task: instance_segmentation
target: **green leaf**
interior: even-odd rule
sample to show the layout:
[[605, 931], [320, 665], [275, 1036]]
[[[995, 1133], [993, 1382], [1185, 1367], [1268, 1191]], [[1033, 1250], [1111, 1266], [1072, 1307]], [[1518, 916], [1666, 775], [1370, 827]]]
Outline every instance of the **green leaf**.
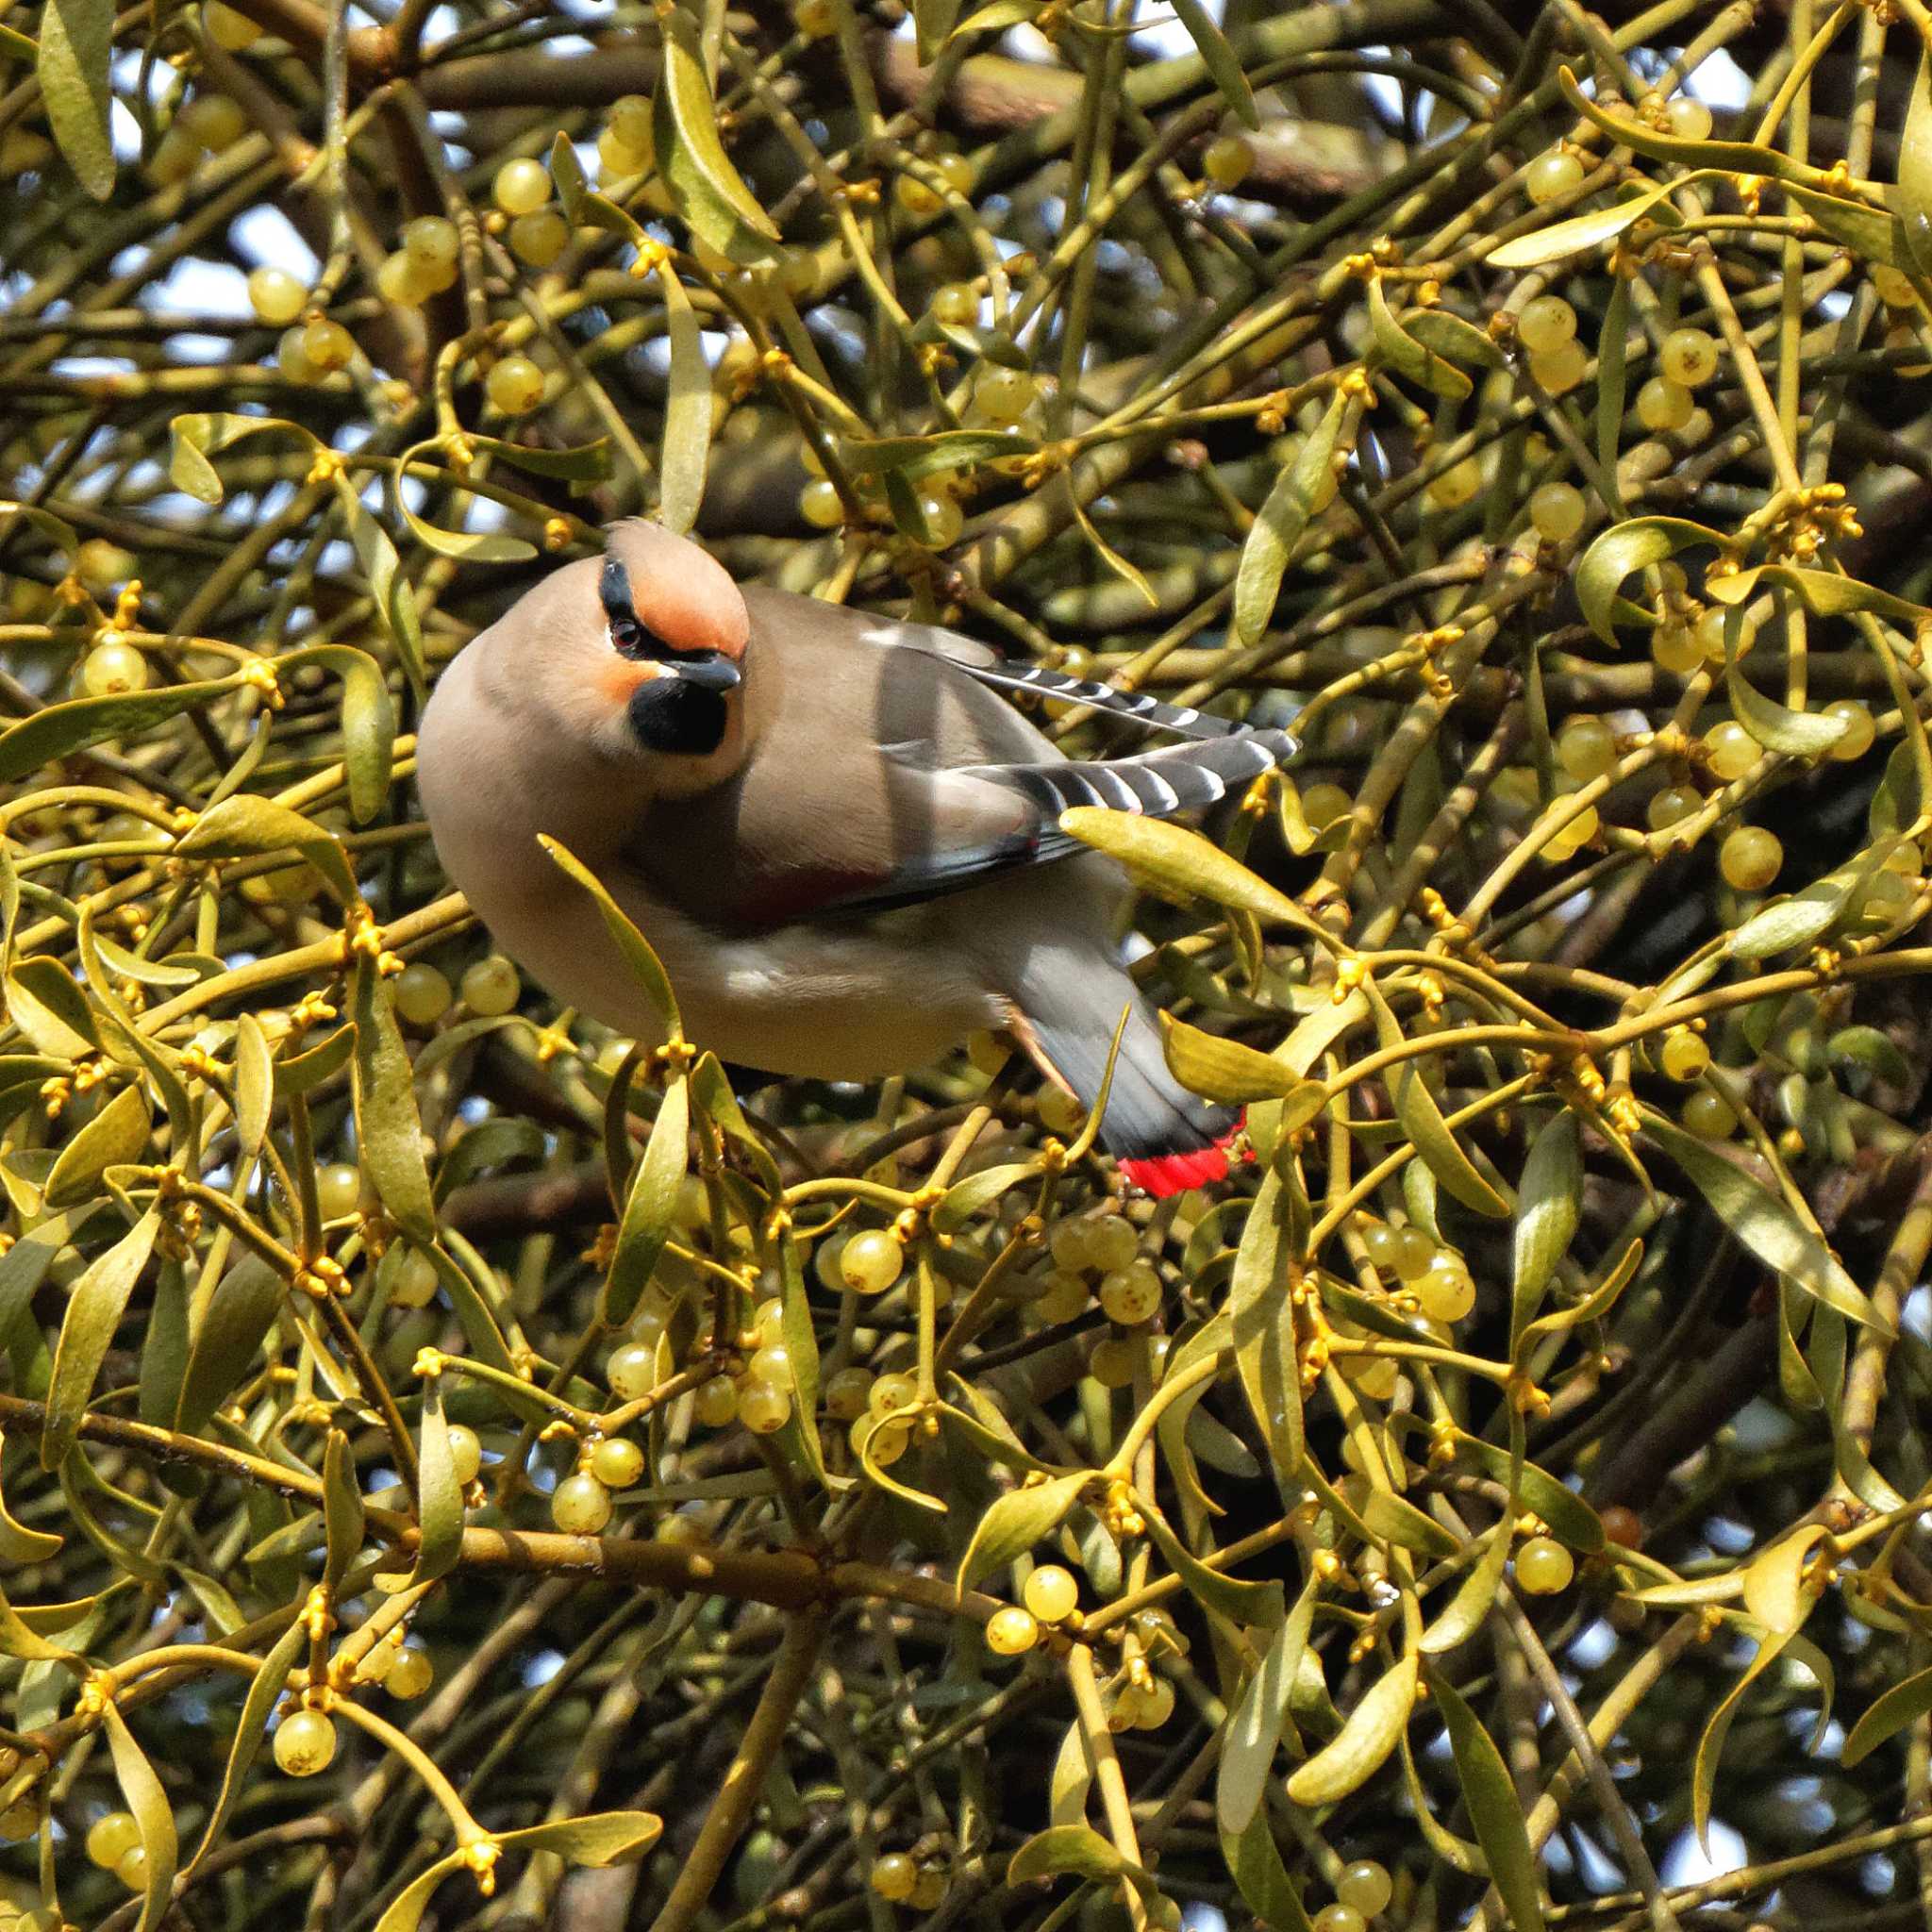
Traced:
[[175, 417], [171, 423], [170, 478], [183, 492], [208, 506], [221, 504], [225, 491], [219, 474], [208, 459], [209, 456], [245, 438], [268, 430], [287, 430], [313, 447], [320, 447], [315, 437], [300, 425], [283, 419], [229, 412], [192, 412]]
[[357, 1475], [354, 1453], [344, 1430], [331, 1426], [325, 1438], [323, 1476], [324, 1491], [325, 1563], [323, 1576], [325, 1586], [332, 1591], [349, 1571], [363, 1544], [367, 1515]]
[[[1441, 1185], [1466, 1207], [1488, 1217], [1507, 1218], [1509, 1207], [1473, 1164], [1449, 1129], [1416, 1059], [1408, 1058], [1385, 1071], [1383, 1078], [1400, 1127]], [[1363, 982], [1381, 1046], [1385, 1051], [1402, 1043], [1405, 1036], [1385, 996], [1372, 978]]]
[[1842, 1768], [1849, 1771], [1880, 1745], [1932, 1708], [1932, 1667], [1912, 1675], [1886, 1690], [1865, 1711], [1852, 1728], [1843, 1744], [1840, 1761]]
[[70, 971], [52, 957], [43, 955], [23, 960], [8, 977], [6, 1014], [40, 1053], [66, 1064], [99, 1051], [100, 1041], [98, 1025], [87, 995]]
[[1224, 1839], [1240, 1837], [1265, 1808], [1263, 1802], [1275, 1751], [1291, 1723], [1290, 1703], [1307, 1641], [1318, 1590], [1312, 1576], [1291, 1611], [1282, 1621], [1224, 1729], [1216, 1795], [1217, 1821]]
[[[32, 1529], [17, 1522], [7, 1508], [4, 1494], [0, 1494], [0, 1564], [23, 1567], [46, 1561], [58, 1553], [65, 1540], [59, 1535]], [[0, 1434], [0, 1453], [4, 1453], [4, 1434]]]
[[359, 896], [341, 843], [323, 827], [285, 806], [256, 793], [239, 793], [227, 797], [206, 811], [177, 843], [176, 850], [182, 858], [213, 858], [263, 856], [285, 852], [298, 852], [314, 866], [344, 907], [357, 903]]
[[1666, 197], [1701, 175], [1694, 175], [1670, 182], [1658, 183], [1607, 208], [1586, 212], [1506, 242], [1489, 254], [1488, 262], [1495, 267], [1517, 269], [1535, 267], [1597, 247], [1616, 238], [1647, 214], [1660, 226], [1680, 227], [1683, 218]]
[[1124, 1858], [1107, 1839], [1084, 1824], [1051, 1826], [1025, 1840], [1010, 1858], [1006, 1877], [1009, 1887], [1066, 1874], [1094, 1880], [1144, 1877], [1140, 1868]]
[[1258, 1808], [1237, 1838], [1223, 1828], [1221, 1838], [1224, 1859], [1242, 1899], [1257, 1916], [1258, 1923], [1275, 1932], [1313, 1932], [1312, 1924], [1283, 1861], [1266, 1807]]
[[696, 237], [737, 260], [761, 258], [778, 237], [777, 229], [734, 167], [721, 141], [695, 21], [679, 7], [661, 12], [662, 65], [653, 105], [652, 128], [657, 167], [681, 219]]
[[704, 355], [699, 323], [682, 284], [667, 261], [659, 265], [658, 279], [666, 301], [669, 351], [669, 390], [662, 431], [658, 518], [671, 530], [686, 535], [694, 525], [704, 492], [712, 429], [714, 399], [709, 369]]
[[392, 540], [361, 498], [348, 475], [337, 471], [331, 479], [359, 566], [365, 576], [381, 625], [414, 691], [420, 696], [426, 692], [427, 682], [419, 615], [412, 590], [403, 573]]
[[678, 1008], [668, 977], [655, 953], [637, 927], [616, 905], [599, 879], [558, 841], [540, 834], [539, 842], [559, 867], [593, 898], [605, 924], [636, 981], [662, 1021], [669, 1038], [675, 1041], [683, 1038]]
[[[615, 469], [609, 439], [601, 437], [589, 443], [562, 448], [527, 445], [465, 431], [475, 449], [534, 475], [578, 483], [593, 483], [608, 480]], [[563, 144], [575, 164], [575, 153], [565, 139]]]
[[1450, 402], [1460, 402], [1473, 391], [1472, 378], [1406, 331], [1389, 306], [1379, 275], [1370, 279], [1368, 290], [1369, 313], [1374, 343], [1391, 369]]
[[151, 1122], [146, 1098], [138, 1085], [128, 1085], [116, 1093], [61, 1150], [44, 1184], [43, 1200], [47, 1208], [69, 1208], [98, 1193], [106, 1170], [138, 1160], [147, 1149]]
[[1407, 334], [1436, 355], [1451, 362], [1492, 370], [1505, 369], [1507, 360], [1497, 343], [1486, 331], [1445, 308], [1417, 308], [1405, 312], [1401, 325]]
[[228, 679], [173, 685], [113, 696], [85, 697], [45, 707], [0, 733], [0, 784], [13, 783], [71, 754], [113, 738], [142, 738], [158, 724], [199, 705], [206, 704], [235, 689], [240, 679]]
[[1541, 1932], [1544, 1924], [1537, 1879], [1536, 1860], [1512, 1781], [1499, 1749], [1462, 1697], [1444, 1676], [1432, 1671], [1429, 1684], [1447, 1724], [1452, 1751], [1468, 1810], [1491, 1879], [1505, 1906], [1513, 1932]]
[[912, 13], [918, 59], [922, 66], [931, 65], [953, 32], [961, 0], [912, 0]]
[[613, 1330], [627, 1324], [655, 1272], [668, 1238], [689, 1161], [690, 1091], [688, 1080], [680, 1074], [669, 1083], [630, 1187], [600, 1306], [601, 1319]]
[[1615, 275], [1599, 338], [1597, 394], [1595, 411], [1598, 463], [1612, 498], [1611, 509], [1621, 511], [1620, 493], [1615, 480], [1627, 397], [1627, 356], [1630, 299], [1628, 279]]
[[1903, 225], [1906, 243], [1912, 258], [1910, 266], [1922, 276], [1932, 275], [1932, 54], [1923, 47], [1901, 133], [1895, 207]]
[[1360, 1519], [1377, 1541], [1394, 1545], [1439, 1559], [1455, 1555], [1461, 1546], [1455, 1536], [1402, 1496], [1387, 1489], [1372, 1488], [1360, 1509]]
[[402, 487], [407, 469], [417, 451], [411, 448], [396, 459], [390, 469], [394, 505], [412, 539], [434, 554], [457, 561], [476, 564], [521, 562], [539, 556], [538, 547], [527, 540], [501, 530], [453, 530], [429, 523], [410, 507]]
[[1714, 603], [1730, 606], [1745, 603], [1763, 586], [1786, 589], [1813, 615], [1830, 618], [1865, 611], [1887, 619], [1910, 631], [1932, 621], [1932, 608], [1910, 601], [1841, 574], [1780, 564], [1757, 565], [1707, 581], [1706, 595]]
[[1646, 1108], [1643, 1132], [1688, 1174], [1728, 1234], [1784, 1280], [1848, 1318], [1889, 1337], [1894, 1332], [1890, 1324], [1875, 1309], [1829, 1250], [1821, 1235], [1803, 1222], [1793, 1208], [1734, 1160]]
[[1731, 935], [1727, 949], [1734, 958], [1760, 960], [1795, 948], [1816, 944], [1841, 922], [1854, 900], [1884, 864], [1893, 847], [1894, 841], [1885, 837], [1864, 850], [1851, 861], [1792, 894], [1764, 906]]
[[1599, 534], [1576, 564], [1574, 578], [1575, 594], [1587, 622], [1605, 642], [1615, 645], [1614, 621], [1632, 622], [1641, 614], [1620, 599], [1621, 586], [1631, 574], [1697, 545], [1711, 545], [1724, 554], [1729, 546], [1719, 533], [1685, 519], [1658, 516], [1617, 524]]
[[1159, 1017], [1166, 1065], [1184, 1088], [1206, 1098], [1232, 1106], [1268, 1099], [1281, 1099], [1290, 1103], [1284, 1111], [1280, 1131], [1292, 1131], [1315, 1118], [1326, 1103], [1327, 1093], [1323, 1082], [1304, 1079], [1280, 1061], [1227, 1038], [1208, 1033], [1161, 1011]]
[[1003, 1569], [1031, 1549], [1061, 1523], [1083, 1491], [1094, 1478], [1094, 1472], [1081, 1471], [1017, 1488], [996, 1498], [977, 1524], [958, 1572], [957, 1588], [961, 1597], [982, 1578]]
[[1290, 1287], [1288, 1239], [1292, 1217], [1291, 1187], [1277, 1163], [1266, 1172], [1237, 1251], [1227, 1298], [1232, 1344], [1241, 1383], [1274, 1469], [1276, 1484], [1287, 1496], [1297, 1482], [1305, 1443], [1297, 1340]]
[[43, 1470], [58, 1470], [76, 1438], [101, 1366], [134, 1288], [151, 1254], [160, 1224], [158, 1212], [151, 1208], [122, 1239], [89, 1265], [73, 1287], [55, 1352], [41, 1452]]
[[123, 1797], [139, 1828], [141, 1846], [145, 1855], [142, 1905], [135, 1932], [153, 1932], [168, 1908], [176, 1870], [178, 1848], [175, 1821], [159, 1778], [131, 1734], [116, 1705], [110, 1699], [102, 1706], [101, 1722], [108, 1735], [114, 1774]]
[[47, 0], [40, 18], [37, 75], [51, 130], [77, 180], [94, 200], [106, 201], [113, 191], [116, 168], [109, 130], [110, 68], [114, 10], [112, 0]]
[[1346, 408], [1346, 398], [1338, 391], [1313, 431], [1301, 442], [1292, 460], [1278, 473], [1244, 541], [1236, 578], [1233, 622], [1234, 638], [1245, 647], [1257, 643], [1272, 619], [1287, 563], [1314, 512], [1319, 492], [1333, 480], [1331, 467]]
[[848, 469], [858, 475], [898, 475], [909, 481], [918, 481], [930, 475], [968, 470], [993, 459], [1033, 454], [1039, 446], [1034, 441], [995, 430], [962, 429], [938, 432], [931, 435], [869, 439], [845, 438], [838, 442], [839, 455]]
[[1738, 657], [1742, 625], [1742, 610], [1735, 608], [1726, 612], [1724, 626], [1726, 689], [1735, 716], [1757, 742], [1775, 752], [1801, 758], [1821, 758], [1844, 735], [1847, 721], [1816, 713], [1795, 711], [1759, 692], [1744, 675]]
[[275, 1065], [272, 1051], [258, 1020], [252, 1013], [244, 1013], [238, 1019], [234, 1053], [235, 1115], [239, 1158], [248, 1164], [258, 1155], [268, 1131], [274, 1102]]
[[1480, 1628], [1495, 1600], [1510, 1555], [1513, 1517], [1507, 1518], [1491, 1532], [1481, 1557], [1423, 1634], [1418, 1647], [1425, 1657], [1442, 1655], [1457, 1647]]
[[1325, 934], [1300, 907], [1198, 833], [1175, 824], [1092, 807], [1073, 808], [1060, 815], [1059, 827], [1071, 836], [1111, 856], [1168, 891], [1183, 896], [1198, 893], [1226, 907], [1295, 926], [1306, 932]]
[[269, 1718], [286, 1690], [288, 1674], [303, 1657], [309, 1641], [308, 1628], [300, 1617], [295, 1617], [264, 1658], [250, 1683], [233, 1731], [220, 1790], [199, 1843], [184, 1870], [192, 1874], [217, 1843], [262, 1741]]
[[1518, 1189], [1513, 1231], [1512, 1359], [1520, 1339], [1532, 1320], [1557, 1266], [1567, 1251], [1579, 1224], [1583, 1175], [1578, 1122], [1567, 1108], [1547, 1122], [1532, 1144]]
[[572, 1865], [599, 1868], [637, 1862], [658, 1842], [664, 1825], [660, 1816], [647, 1811], [619, 1810], [549, 1821], [538, 1824], [493, 1834], [505, 1848], [553, 1854]]
[[1804, 1524], [1767, 1547], [1751, 1561], [1742, 1577], [1743, 1600], [1750, 1613], [1778, 1636], [1788, 1636], [1800, 1629], [1828, 1581], [1828, 1565], [1822, 1573], [1814, 1569], [1813, 1551], [1828, 1535], [1824, 1524]]
[[1191, 38], [1209, 75], [1230, 109], [1249, 128], [1257, 131], [1260, 125], [1258, 111], [1241, 63], [1216, 21], [1200, 0], [1170, 0], [1173, 9]]
[[1287, 1780], [1287, 1794], [1296, 1805], [1310, 1806], [1333, 1803], [1354, 1792], [1381, 1768], [1405, 1730], [1413, 1706], [1419, 1673], [1419, 1658], [1408, 1652], [1370, 1687], [1348, 1716], [1341, 1732], [1319, 1753], [1298, 1768]]
[[464, 1521], [462, 1491], [456, 1473], [443, 1396], [443, 1377], [440, 1374], [429, 1377], [425, 1389], [419, 1431], [417, 1517], [421, 1534], [411, 1585], [429, 1583], [453, 1570], [460, 1552]]
[[430, 1899], [444, 1880], [457, 1871], [468, 1869], [464, 1854], [456, 1851], [433, 1864], [410, 1883], [386, 1909], [375, 1928], [375, 1932], [416, 1932]]
[[1283, 1589], [1278, 1579], [1246, 1579], [1231, 1576], [1203, 1561], [1183, 1541], [1156, 1505], [1144, 1496], [1137, 1496], [1137, 1506], [1146, 1524], [1148, 1536], [1179, 1577], [1190, 1595], [1206, 1609], [1223, 1616], [1235, 1625], [1272, 1628], [1283, 1616]]
[[354, 988], [353, 1093], [360, 1162], [387, 1213], [405, 1230], [425, 1244], [434, 1242], [436, 1231], [434, 1202], [422, 1147], [422, 1131], [408, 1057], [394, 1016], [391, 993], [372, 961], [365, 957], [357, 959]]
[[199, 1435], [213, 1413], [247, 1374], [282, 1306], [283, 1285], [277, 1273], [256, 1255], [244, 1255], [217, 1281], [193, 1335], [176, 1407], [175, 1426], [182, 1435]]

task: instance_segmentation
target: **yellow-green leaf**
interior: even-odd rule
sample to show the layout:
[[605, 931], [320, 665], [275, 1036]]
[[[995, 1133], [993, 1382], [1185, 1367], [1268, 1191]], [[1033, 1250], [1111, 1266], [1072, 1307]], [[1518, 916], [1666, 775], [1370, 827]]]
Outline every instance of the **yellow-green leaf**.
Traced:
[[668, 1238], [689, 1161], [690, 1088], [682, 1074], [669, 1082], [629, 1191], [601, 1302], [600, 1315], [608, 1327], [617, 1329], [627, 1324], [654, 1274]]
[[757, 259], [769, 251], [762, 245], [778, 240], [778, 231], [739, 174], [723, 146], [695, 21], [679, 7], [659, 13], [663, 59], [653, 105], [652, 128], [657, 165], [678, 213], [693, 234], [712, 247], [738, 259]]
[[1812, 1552], [1828, 1534], [1824, 1524], [1810, 1522], [1780, 1539], [1753, 1559], [1742, 1575], [1742, 1594], [1748, 1611], [1770, 1629], [1782, 1636], [1795, 1632], [1804, 1623], [1830, 1577], [1828, 1566], [1815, 1566]]
[[1277, 1484], [1287, 1495], [1297, 1482], [1305, 1443], [1296, 1331], [1289, 1287], [1291, 1188], [1278, 1164], [1269, 1168], [1251, 1210], [1236, 1256], [1226, 1301], [1239, 1377], [1274, 1466]]
[[1203, 62], [1229, 108], [1249, 129], [1259, 129], [1260, 120], [1253, 93], [1240, 59], [1217, 22], [1201, 0], [1170, 0], [1173, 9], [1194, 42]]
[[607, 927], [640, 987], [663, 1022], [670, 1040], [682, 1040], [681, 1022], [675, 994], [660, 961], [637, 927], [616, 905], [599, 879], [558, 841], [541, 834], [539, 841], [556, 863], [592, 897]]
[[1574, 1236], [1580, 1217], [1583, 1174], [1577, 1117], [1565, 1108], [1546, 1123], [1532, 1144], [1518, 1188], [1513, 1231], [1512, 1351], [1533, 1319], [1550, 1279]]
[[111, 42], [114, 21], [113, 0], [48, 0], [40, 16], [37, 75], [50, 127], [75, 175], [93, 199], [104, 202], [112, 193], [116, 170], [109, 127]]
[[1615, 644], [1614, 622], [1638, 622], [1642, 612], [1620, 598], [1621, 586], [1631, 574], [1690, 548], [1707, 544], [1724, 552], [1727, 543], [1717, 532], [1685, 519], [1658, 516], [1613, 525], [1593, 541], [1576, 565], [1574, 583], [1579, 607], [1593, 630], [1607, 643]]
[[1874, 1750], [1932, 1708], [1932, 1668], [1928, 1668], [1890, 1688], [1872, 1704], [1855, 1724], [1845, 1740], [1840, 1760], [1842, 1769], [1852, 1769]]
[[281, 1308], [284, 1290], [280, 1277], [259, 1257], [249, 1253], [237, 1261], [216, 1283], [193, 1334], [177, 1400], [175, 1426], [183, 1435], [198, 1436], [218, 1407], [252, 1370], [257, 1354]]
[[1159, 1016], [1165, 1058], [1170, 1071], [1188, 1091], [1225, 1105], [1241, 1105], [1271, 1098], [1287, 1101], [1280, 1130], [1291, 1131], [1313, 1120], [1327, 1101], [1324, 1083], [1301, 1078], [1283, 1062], [1223, 1036], [1212, 1035], [1162, 1012]]
[[656, 1844], [664, 1828], [661, 1817], [648, 1811], [618, 1810], [548, 1821], [539, 1824], [495, 1833], [500, 1844], [524, 1851], [550, 1853], [575, 1866], [603, 1868], [638, 1861]]
[[1388, 363], [1398, 374], [1451, 402], [1458, 402], [1471, 394], [1474, 385], [1468, 375], [1427, 347], [1422, 341], [1407, 333], [1390, 308], [1379, 275], [1369, 282], [1368, 302], [1374, 341]]
[[160, 1225], [158, 1212], [151, 1208], [116, 1243], [90, 1264], [73, 1287], [56, 1346], [41, 1452], [43, 1470], [58, 1470], [75, 1439], [101, 1366], [134, 1288], [151, 1254]]
[[1358, 1789], [1383, 1765], [1405, 1730], [1413, 1706], [1419, 1674], [1419, 1657], [1413, 1653], [1405, 1654], [1368, 1689], [1349, 1714], [1340, 1733], [1323, 1750], [1298, 1768], [1287, 1780], [1287, 1795], [1297, 1805], [1313, 1806], [1336, 1802]]
[[102, 1706], [101, 1720], [108, 1736], [115, 1777], [125, 1805], [136, 1820], [144, 1858], [142, 1905], [135, 1932], [153, 1932], [169, 1906], [177, 1864], [178, 1847], [174, 1818], [161, 1783], [111, 1698]]
[[669, 391], [662, 433], [658, 518], [669, 528], [683, 535], [694, 525], [704, 492], [711, 436], [714, 400], [709, 368], [704, 355], [698, 320], [682, 285], [667, 260], [658, 268], [658, 280], [666, 302], [669, 352]]
[[390, 988], [368, 958], [358, 958], [354, 985], [353, 1096], [361, 1164], [390, 1217], [425, 1244], [434, 1242], [436, 1228], [433, 1198], [422, 1147], [422, 1130], [408, 1057], [395, 1019]]
[[342, 904], [354, 904], [358, 896], [345, 852], [340, 841], [321, 826], [287, 807], [256, 793], [237, 793], [209, 808], [177, 843], [176, 852], [184, 858], [209, 858], [261, 856], [282, 852], [297, 852], [312, 863]]
[[1257, 642], [1272, 619], [1287, 562], [1312, 516], [1321, 491], [1333, 479], [1331, 467], [1346, 408], [1346, 398], [1338, 391], [1313, 431], [1302, 441], [1291, 461], [1278, 473], [1244, 541], [1237, 571], [1233, 620], [1234, 637], [1244, 646]]
[[138, 1160], [147, 1148], [150, 1126], [148, 1102], [138, 1085], [128, 1085], [116, 1093], [61, 1150], [44, 1185], [43, 1200], [49, 1208], [69, 1208], [98, 1193], [106, 1170]]
[[1678, 188], [1699, 177], [1694, 175], [1674, 182], [1657, 184], [1609, 207], [1585, 212], [1506, 242], [1486, 258], [1492, 266], [1514, 269], [1536, 267], [1588, 250], [1615, 239], [1646, 214], [1661, 226], [1679, 227], [1683, 219], [1666, 198]]
[[1923, 47], [1901, 133], [1895, 207], [1903, 225], [1906, 243], [1913, 261], [1911, 265], [1921, 276], [1932, 274], [1932, 53]]
[[[1398, 1123], [1419, 1156], [1444, 1189], [1473, 1210], [1492, 1218], [1507, 1218], [1508, 1205], [1474, 1167], [1447, 1125], [1416, 1059], [1403, 1060], [1385, 1072], [1384, 1079]], [[1375, 1022], [1379, 1043], [1386, 1050], [1401, 1044], [1405, 1037], [1391, 1008], [1373, 978], [1362, 983]]]
[[1317, 1587], [1312, 1576], [1291, 1611], [1283, 1620], [1230, 1716], [1224, 1732], [1216, 1794], [1217, 1819], [1222, 1835], [1240, 1838], [1263, 1806], [1266, 1785], [1285, 1728], [1291, 1726], [1290, 1704], [1310, 1631]]
[[1463, 1698], [1444, 1677], [1432, 1671], [1429, 1685], [1447, 1724], [1453, 1756], [1470, 1816], [1491, 1879], [1507, 1909], [1512, 1932], [1541, 1932], [1544, 1923], [1537, 1880], [1536, 1861], [1513, 1783], [1499, 1749]]
[[983, 1578], [1006, 1567], [1031, 1549], [1059, 1524], [1092, 1477], [1091, 1472], [1075, 1472], [1015, 1489], [995, 1499], [979, 1520], [959, 1567], [956, 1585], [961, 1595]]
[[115, 737], [140, 738], [175, 716], [222, 696], [236, 688], [236, 678], [166, 686], [116, 695], [80, 698], [47, 706], [0, 733], [0, 784], [11, 784], [69, 755]]

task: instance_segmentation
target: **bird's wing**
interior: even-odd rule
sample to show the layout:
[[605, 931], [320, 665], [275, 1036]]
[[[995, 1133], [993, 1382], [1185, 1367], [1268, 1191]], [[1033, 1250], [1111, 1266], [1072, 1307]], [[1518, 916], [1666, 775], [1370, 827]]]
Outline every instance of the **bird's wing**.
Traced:
[[1185, 707], [1169, 705], [1146, 695], [1043, 667], [1008, 661], [989, 645], [941, 626], [908, 621], [868, 623], [860, 633], [866, 643], [918, 651], [943, 658], [990, 689], [1088, 707], [1149, 729], [1160, 729], [1188, 740], [1208, 741], [1241, 735], [1250, 728], [1239, 723]]
[[908, 816], [921, 819], [940, 836], [921, 848], [904, 851], [887, 874], [824, 896], [811, 910], [814, 917], [846, 916], [882, 910], [976, 886], [995, 875], [1057, 860], [1088, 848], [1059, 827], [1060, 815], [1074, 807], [1096, 807], [1153, 818], [1167, 818], [1208, 808], [1293, 755], [1295, 741], [1283, 732], [1259, 730], [1201, 743], [1188, 743], [1120, 759], [970, 766], [939, 772], [900, 766], [891, 786]]

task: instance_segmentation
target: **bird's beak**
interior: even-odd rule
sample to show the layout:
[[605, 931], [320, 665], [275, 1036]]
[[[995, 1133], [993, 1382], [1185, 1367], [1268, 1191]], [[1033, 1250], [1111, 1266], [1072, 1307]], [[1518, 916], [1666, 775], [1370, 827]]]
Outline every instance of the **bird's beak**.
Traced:
[[721, 653], [711, 652], [696, 658], [675, 661], [668, 665], [674, 675], [704, 690], [723, 693], [737, 688], [742, 675], [737, 663]]

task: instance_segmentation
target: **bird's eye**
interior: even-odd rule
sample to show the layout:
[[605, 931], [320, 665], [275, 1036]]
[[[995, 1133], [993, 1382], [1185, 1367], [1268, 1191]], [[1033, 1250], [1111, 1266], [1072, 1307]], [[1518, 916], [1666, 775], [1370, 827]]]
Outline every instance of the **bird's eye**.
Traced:
[[650, 635], [634, 617], [623, 614], [610, 616], [608, 628], [612, 644], [619, 654], [628, 658], [641, 658], [645, 654]]

